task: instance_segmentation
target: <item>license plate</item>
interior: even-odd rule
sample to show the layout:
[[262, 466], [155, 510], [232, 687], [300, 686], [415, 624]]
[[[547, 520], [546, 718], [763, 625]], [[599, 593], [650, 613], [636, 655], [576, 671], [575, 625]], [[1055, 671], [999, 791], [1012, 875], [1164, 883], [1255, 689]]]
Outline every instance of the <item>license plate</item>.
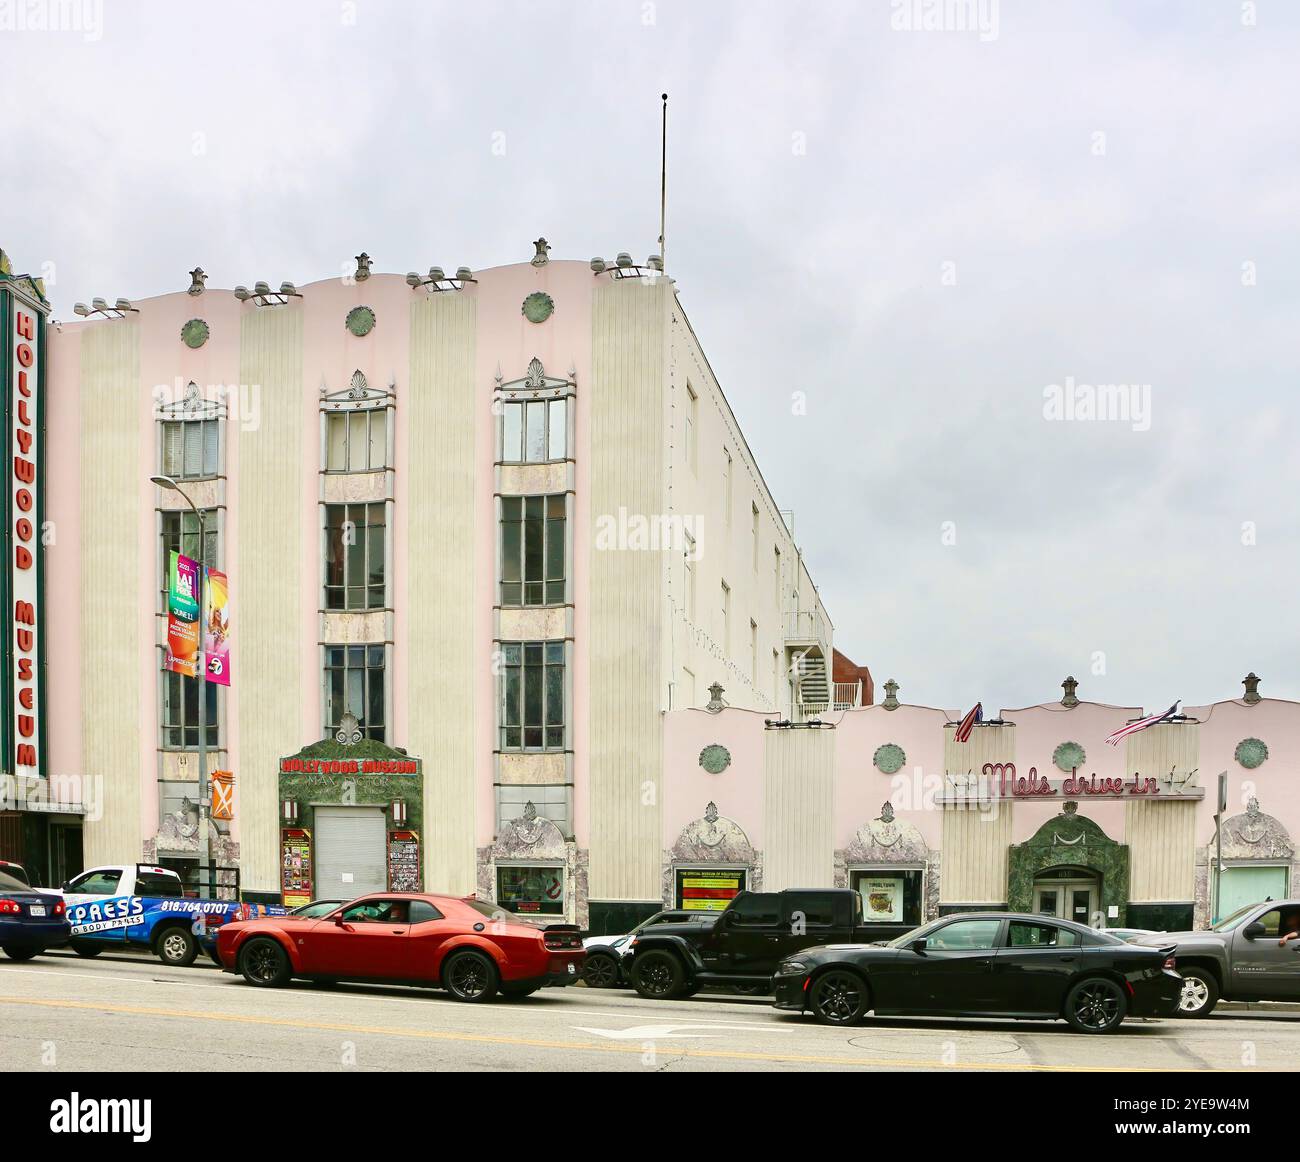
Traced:
[[31, 915], [34, 916], [44, 917], [46, 914], [46, 909], [44, 905], [32, 904], [29, 909]]
[[567, 966], [567, 970], [570, 975], [576, 975], [576, 965], [571, 962]]

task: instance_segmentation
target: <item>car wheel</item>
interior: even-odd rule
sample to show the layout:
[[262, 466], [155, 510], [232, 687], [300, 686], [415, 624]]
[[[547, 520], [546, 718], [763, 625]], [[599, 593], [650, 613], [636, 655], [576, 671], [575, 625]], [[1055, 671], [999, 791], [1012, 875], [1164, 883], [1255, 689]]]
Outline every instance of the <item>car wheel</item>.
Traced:
[[498, 973], [495, 965], [484, 954], [475, 951], [455, 952], [443, 966], [442, 975], [444, 986], [455, 1000], [471, 1003], [481, 1003], [492, 1000], [498, 989]]
[[618, 985], [620, 978], [619, 963], [614, 957], [606, 953], [594, 953], [587, 956], [583, 969], [583, 981], [590, 988], [612, 988]]
[[171, 966], [187, 967], [193, 963], [197, 956], [199, 949], [198, 942], [187, 928], [176, 926], [165, 930], [159, 939], [156, 948], [157, 955], [162, 962]]
[[75, 954], [84, 958], [93, 958], [99, 956], [104, 950], [103, 945], [74, 941], [70, 946]]
[[809, 992], [809, 1005], [818, 1023], [833, 1026], [850, 1026], [860, 1024], [869, 1009], [869, 992], [866, 983], [855, 973], [843, 970], [830, 970], [815, 978]]
[[7, 945], [2, 948], [7, 957], [16, 961], [26, 961], [32, 959], [39, 954], [41, 950], [35, 947], [22, 945], [23, 946]]
[[265, 937], [249, 941], [240, 952], [238, 959], [239, 970], [249, 984], [259, 987], [281, 987], [289, 981], [291, 967], [288, 956], [278, 942], [270, 938]]
[[1070, 989], [1065, 1001], [1064, 1014], [1068, 1022], [1076, 1031], [1088, 1033], [1110, 1033], [1119, 1026], [1127, 1012], [1127, 1000], [1121, 987], [1113, 981], [1103, 978], [1091, 978], [1079, 982]]
[[1183, 981], [1178, 1010], [1178, 1016], [1197, 1018], [1208, 1016], [1214, 1009], [1219, 998], [1219, 990], [1216, 978], [1208, 969], [1194, 968], [1179, 969]]
[[648, 999], [674, 999], [682, 994], [685, 984], [685, 974], [683, 965], [676, 955], [667, 951], [650, 951], [637, 956], [633, 964], [633, 984], [639, 995]]

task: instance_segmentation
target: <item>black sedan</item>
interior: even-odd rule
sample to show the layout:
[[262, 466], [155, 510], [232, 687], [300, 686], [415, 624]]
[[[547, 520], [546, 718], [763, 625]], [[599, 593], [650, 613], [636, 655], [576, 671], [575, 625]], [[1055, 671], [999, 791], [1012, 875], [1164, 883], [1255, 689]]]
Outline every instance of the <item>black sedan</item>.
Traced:
[[63, 898], [58, 894], [35, 889], [13, 876], [0, 872], [0, 948], [10, 959], [29, 960], [49, 947], [65, 943], [70, 935]]
[[806, 949], [781, 963], [773, 982], [777, 1009], [812, 1013], [821, 1024], [839, 1026], [860, 1025], [867, 1013], [1066, 1020], [1078, 1032], [1103, 1033], [1114, 1031], [1127, 1016], [1175, 1016], [1182, 987], [1170, 948], [1142, 948], [1083, 925], [1038, 915], [1001, 913], [968, 913], [941, 918], [887, 943], [867, 945], [830, 945]]

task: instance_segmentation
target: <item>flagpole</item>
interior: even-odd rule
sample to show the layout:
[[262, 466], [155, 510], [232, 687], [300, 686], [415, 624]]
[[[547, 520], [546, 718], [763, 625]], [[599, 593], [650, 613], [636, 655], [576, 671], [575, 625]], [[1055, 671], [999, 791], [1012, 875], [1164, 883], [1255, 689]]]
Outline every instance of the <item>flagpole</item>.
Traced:
[[665, 238], [666, 230], [666, 125], [668, 93], [661, 94], [662, 106], [661, 147], [661, 226], [659, 238], [659, 254], [661, 263], [666, 271], [666, 242]]

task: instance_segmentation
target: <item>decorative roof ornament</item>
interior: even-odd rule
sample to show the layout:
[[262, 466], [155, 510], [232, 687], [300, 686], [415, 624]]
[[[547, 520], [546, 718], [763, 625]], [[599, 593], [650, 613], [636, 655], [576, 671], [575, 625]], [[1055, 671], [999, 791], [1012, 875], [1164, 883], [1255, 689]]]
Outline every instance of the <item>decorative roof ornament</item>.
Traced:
[[892, 802], [887, 800], [883, 805], [879, 819], [885, 823], [893, 823], [895, 818], [895, 813], [892, 806]]
[[715, 802], [711, 801], [707, 804], [704, 816], [705, 821], [711, 824], [715, 823], [720, 816]]
[[1247, 704], [1253, 705], [1261, 701], [1261, 696], [1258, 691], [1258, 685], [1261, 680], [1252, 670], [1243, 680], [1243, 685], [1247, 688], [1242, 700]]
[[348, 395], [350, 399], [365, 399], [368, 393], [368, 383], [364, 374], [360, 369], [356, 369], [351, 377]]
[[710, 713], [717, 714], [728, 705], [723, 698], [724, 688], [716, 681], [708, 687], [710, 699], [705, 708]]
[[354, 275], [355, 281], [360, 282], [367, 280], [371, 274], [371, 258], [367, 253], [363, 252], [354, 258], [357, 264], [357, 269]]
[[197, 267], [189, 273], [191, 281], [191, 284], [187, 290], [187, 294], [194, 296], [200, 295], [204, 292], [207, 275], [201, 267]]
[[1078, 682], [1073, 676], [1068, 676], [1061, 684], [1064, 691], [1064, 695], [1061, 700], [1061, 704], [1068, 708], [1076, 707], [1079, 703], [1076, 693]]
[[1075, 815], [1078, 809], [1078, 802], [1073, 800], [1067, 800], [1063, 805], [1062, 810], [1065, 815]]
[[335, 739], [341, 746], [353, 746], [362, 740], [363, 735], [357, 716], [351, 712], [347, 712], [341, 717], [339, 729], [335, 732]]
[[527, 823], [532, 824], [537, 818], [537, 811], [534, 803], [530, 800], [526, 802], [521, 818]]
[[892, 678], [883, 683], [885, 688], [886, 696], [881, 705], [884, 709], [892, 711], [897, 709], [900, 704], [897, 695], [900, 688], [898, 683]]
[[540, 267], [546, 265], [549, 261], [549, 254], [550, 246], [544, 237], [540, 237], [534, 242], [535, 250], [535, 254], [531, 260], [531, 264], [535, 267]]

